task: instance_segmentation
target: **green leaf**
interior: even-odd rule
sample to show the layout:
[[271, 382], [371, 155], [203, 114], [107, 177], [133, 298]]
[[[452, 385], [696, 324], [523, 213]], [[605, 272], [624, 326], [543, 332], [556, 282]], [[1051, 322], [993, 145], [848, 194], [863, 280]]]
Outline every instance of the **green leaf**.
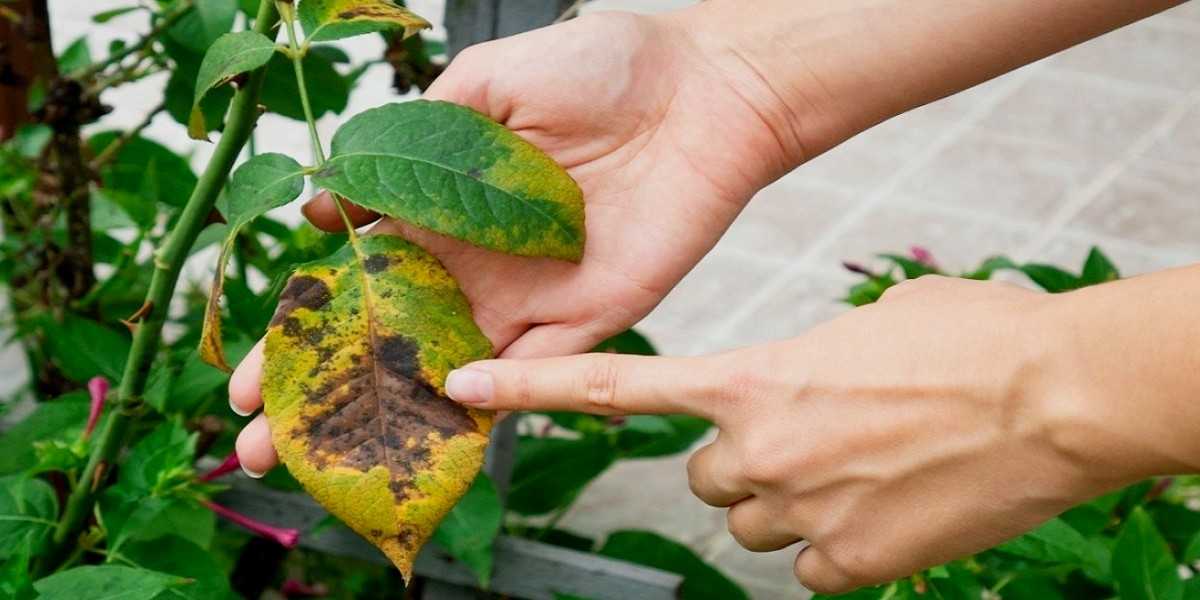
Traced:
[[84, 391], [65, 395], [49, 402], [38, 403], [34, 410], [0, 435], [0, 475], [6, 475], [31, 468], [36, 460], [34, 442], [55, 438], [64, 431], [80, 431], [86, 421], [89, 411], [89, 397]]
[[[327, 113], [337, 114], [345, 110], [349, 98], [350, 86], [346, 78], [337, 71], [328, 57], [316, 53], [307, 53], [301, 61], [314, 118], [318, 118]], [[307, 120], [299, 97], [299, 90], [293, 62], [281, 53], [277, 53], [269, 60], [259, 100], [269, 111], [294, 120], [303, 121]]]
[[90, 51], [87, 42], [87, 36], [85, 35], [77, 39], [66, 48], [58, 57], [58, 67], [60, 73], [68, 73], [88, 67], [92, 62]]
[[900, 267], [906, 279], [914, 279], [925, 275], [936, 274], [940, 273], [938, 269], [916, 260], [910, 257], [894, 254], [880, 254], [879, 257], [887, 260]]
[[[177, 122], [185, 126], [193, 121], [194, 97], [197, 72], [189, 72], [181, 67], [172, 70], [164, 92], [164, 109]], [[209, 132], [222, 129], [224, 120], [235, 91], [232, 86], [222, 85], [207, 91], [199, 105], [204, 124]], [[200, 122], [196, 119], [197, 129]]]
[[31, 563], [33, 557], [30, 539], [25, 539], [17, 547], [9, 549], [9, 558], [0, 560], [0, 597], [10, 600], [31, 600], [37, 597], [33, 588], [31, 575], [32, 567]]
[[189, 11], [166, 31], [167, 37], [173, 42], [181, 45], [192, 51], [203, 53], [221, 36], [232, 29], [237, 11], [237, 0], [203, 0], [194, 3]]
[[1200, 532], [1197, 532], [1190, 540], [1184, 549], [1181, 556], [1181, 561], [1188, 563], [1192, 563], [1200, 559]]
[[[161, 144], [142, 137], [135, 137], [121, 149], [114, 161], [100, 171], [105, 188], [136, 195], [152, 206], [155, 200], [176, 207], [184, 207], [198, 179], [186, 160]], [[119, 132], [110, 131], [97, 134], [89, 138], [88, 143], [95, 153], [101, 152], [119, 136]]]
[[433, 534], [432, 539], [449, 554], [470, 568], [475, 575], [482, 589], [488, 589], [493, 563], [493, 544], [502, 524], [504, 509], [494, 483], [486, 474], [480, 474], [471, 487]]
[[466, 107], [438, 101], [420, 100], [378, 107], [353, 116], [334, 134], [331, 159], [312, 177], [315, 184], [342, 195], [367, 208], [490, 249], [518, 255], [551, 257], [578, 261], [582, 256], [584, 241], [582, 192], [564, 169], [524, 139], [485, 116]]
[[98, 503], [98, 513], [107, 535], [107, 548], [118, 551], [128, 542], [151, 540], [166, 535], [176, 535], [202, 547], [207, 547], [211, 542], [215, 533], [216, 518], [213, 512], [205, 507], [182, 500], [149, 495], [126, 484], [120, 484], [110, 487], [101, 493]]
[[1108, 562], [1110, 557], [1098, 546], [1090, 542], [1078, 531], [1061, 518], [1054, 518], [1026, 534], [1008, 542], [999, 545], [996, 550], [1040, 562], [1056, 564], [1062, 563], [1077, 564], [1081, 566], [1096, 579], [1105, 580], [1109, 578]]
[[[190, 415], [200, 408], [202, 402], [220, 391], [228, 385], [229, 375], [213, 368], [202, 360], [197, 351], [191, 351], [184, 358], [178, 377], [170, 381], [169, 393], [163, 399], [163, 405], [154, 407], [164, 414], [179, 414]], [[233, 344], [235, 361], [245, 355], [237, 346]]]
[[408, 579], [413, 557], [456, 502], [470, 487], [482, 465], [492, 414], [453, 402], [444, 395], [445, 376], [454, 368], [492, 355], [491, 344], [474, 323], [467, 300], [442, 265], [417, 246], [391, 235], [366, 236], [330, 257], [300, 267], [287, 284], [266, 337], [263, 396], [274, 445], [283, 464], [326, 509], [384, 551]]
[[631, 329], [615, 335], [602, 342], [592, 349], [591, 352], [612, 352], [618, 354], [649, 355], [657, 355], [657, 351], [647, 338]]
[[238, 234], [242, 227], [254, 218], [294, 200], [302, 192], [304, 184], [302, 168], [294, 159], [280, 153], [266, 153], [253, 156], [232, 174], [225, 203], [225, 215], [228, 222], [228, 232], [217, 261], [213, 284], [210, 288], [202, 325], [200, 355], [209, 364], [227, 372], [233, 371], [227, 360], [221, 332], [220, 309], [219, 301], [223, 293], [226, 266]]
[[103, 24], [117, 17], [139, 10], [141, 6], [129, 6], [100, 12], [92, 15], [92, 22], [99, 24]]
[[198, 73], [195, 86], [192, 111], [189, 121], [189, 135], [195, 139], [207, 139], [207, 128], [200, 104], [208, 90], [229, 80], [239, 74], [253, 70], [266, 65], [274, 54], [276, 49], [274, 42], [262, 34], [252, 30], [221, 35], [206, 52]]
[[226, 598], [231, 590], [227, 576], [207, 550], [190, 541], [174, 535], [167, 535], [150, 540], [133, 542], [126, 545], [120, 553], [123, 558], [143, 568], [184, 578], [194, 583], [162, 592], [154, 599], [161, 600], [184, 598], [191, 600], [208, 600]]
[[87, 382], [92, 376], [101, 375], [112, 381], [119, 381], [123, 374], [126, 359], [131, 348], [131, 340], [128, 334], [122, 333], [86, 318], [69, 315], [60, 324], [49, 318], [43, 319], [40, 324], [45, 334], [47, 350], [67, 376], [78, 382]]
[[524, 515], [544, 514], [567, 505], [575, 499], [584, 487], [610, 466], [616, 459], [616, 452], [603, 438], [587, 437], [577, 440], [554, 438], [541, 438], [521, 437], [518, 441], [512, 481], [510, 485], [508, 501], [509, 509]]
[[1119, 271], [1106, 255], [1097, 247], [1092, 247], [1086, 260], [1080, 278], [1081, 283], [1086, 286], [1117, 280], [1120, 276]]
[[51, 533], [57, 525], [58, 504], [54, 489], [42, 480], [21, 475], [0, 478], [0, 559], [7, 559], [20, 549], [23, 544], [28, 544], [31, 552], [36, 555], [43, 551]]
[[649, 431], [644, 427], [639, 428], [638, 424], [645, 421], [635, 420], [632, 416], [618, 432], [616, 444], [623, 458], [648, 458], [675, 454], [691, 449], [711, 429], [712, 424], [698, 417], [684, 415], [656, 416], [656, 421], [667, 427], [654, 432]]
[[1142, 507], [1137, 507], [1130, 513], [1120, 534], [1113, 554], [1112, 569], [1117, 589], [1122, 600], [1182, 600], [1184, 588], [1173, 557], [1165, 541], [1152, 520]]
[[112, 565], [78, 567], [49, 576], [34, 583], [34, 588], [40, 595], [38, 600], [79, 600], [85, 598], [89, 600], [152, 600], [168, 590], [180, 590], [189, 584], [188, 580], [164, 573], [132, 567]]
[[304, 0], [298, 5], [298, 17], [309, 41], [323, 41], [339, 39], [389, 29], [402, 29], [405, 38], [431, 26], [427, 21], [405, 8], [387, 0]]
[[147, 493], [153, 493], [163, 476], [170, 471], [183, 467], [190, 468], [194, 461], [195, 445], [198, 434], [190, 434], [177, 420], [170, 420], [160, 425], [153, 431], [133, 445], [123, 463], [118, 476], [119, 483], [131, 490]]
[[1027, 264], [1021, 266], [1020, 270], [1036, 284], [1048, 292], [1055, 293], [1078, 289], [1084, 285], [1076, 276], [1066, 271], [1054, 266], [1039, 264]]
[[680, 596], [689, 600], [748, 600], [748, 596], [739, 586], [716, 569], [705, 562], [687, 547], [654, 533], [643, 531], [619, 531], [609, 536], [598, 554], [656, 568], [685, 576]]

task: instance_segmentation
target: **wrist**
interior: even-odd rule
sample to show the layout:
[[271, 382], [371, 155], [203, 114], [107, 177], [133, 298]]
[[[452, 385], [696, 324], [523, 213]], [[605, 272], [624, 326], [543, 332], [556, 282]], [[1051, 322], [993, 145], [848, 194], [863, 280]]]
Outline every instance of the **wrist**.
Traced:
[[1046, 362], [1048, 366], [1043, 406], [1048, 435], [1056, 449], [1074, 465], [1084, 482], [1100, 494], [1153, 476], [1200, 472], [1200, 411], [1195, 400], [1200, 392], [1194, 364], [1188, 366], [1186, 358], [1200, 359], [1188, 346], [1190, 335], [1200, 330], [1175, 320], [1143, 283], [1154, 284], [1162, 275], [1110, 283], [1063, 294], [1047, 296], [1035, 327], [1049, 333]]

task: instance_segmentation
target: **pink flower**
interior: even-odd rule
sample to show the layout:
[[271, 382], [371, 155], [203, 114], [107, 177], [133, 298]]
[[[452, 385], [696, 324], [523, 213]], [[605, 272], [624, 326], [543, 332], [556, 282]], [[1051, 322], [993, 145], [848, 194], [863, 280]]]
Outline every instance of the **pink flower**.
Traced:
[[204, 501], [203, 504], [216, 513], [226, 518], [251, 532], [273, 540], [287, 548], [295, 547], [299, 539], [300, 533], [297, 529], [276, 527], [256, 521], [242, 514], [210, 501]]
[[937, 265], [930, 250], [922, 246], [914, 246], [910, 249], [910, 253], [917, 262], [931, 268], [936, 268]]
[[222, 463], [210, 471], [200, 476], [199, 480], [203, 482], [209, 482], [228, 473], [238, 470], [241, 467], [239, 458], [235, 452], [227, 456]]
[[88, 439], [93, 431], [103, 410], [106, 398], [110, 385], [109, 381], [103, 376], [96, 376], [89, 380], [87, 385], [91, 399], [89, 415], [87, 423], [83, 432], [83, 438]]

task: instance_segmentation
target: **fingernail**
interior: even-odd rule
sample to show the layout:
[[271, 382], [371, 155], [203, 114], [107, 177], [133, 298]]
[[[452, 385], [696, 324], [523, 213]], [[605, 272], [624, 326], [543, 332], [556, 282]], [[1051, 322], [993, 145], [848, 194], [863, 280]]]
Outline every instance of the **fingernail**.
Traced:
[[474, 405], [480, 405], [488, 403], [493, 397], [493, 380], [490, 373], [474, 369], [457, 369], [448, 374], [445, 384], [446, 393], [452, 399], [463, 404]]
[[249, 468], [244, 464], [241, 464], [241, 468], [244, 473], [249, 477], [255, 479], [261, 479], [265, 474], [265, 472], [261, 472], [255, 471]]
[[235, 404], [231, 398], [230, 403], [230, 409], [236, 414], [240, 416], [245, 417], [249, 416], [254, 411], [244, 411], [236, 404]]

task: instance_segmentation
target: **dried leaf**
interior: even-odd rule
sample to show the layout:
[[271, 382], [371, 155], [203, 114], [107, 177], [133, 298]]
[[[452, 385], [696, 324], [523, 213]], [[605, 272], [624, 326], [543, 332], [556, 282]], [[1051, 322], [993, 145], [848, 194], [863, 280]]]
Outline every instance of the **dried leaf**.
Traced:
[[417, 246], [391, 236], [369, 236], [325, 259], [301, 266], [288, 282], [266, 337], [263, 395], [274, 443], [281, 460], [316, 500], [387, 554], [407, 579], [417, 551], [469, 487], [482, 465], [492, 414], [462, 406], [444, 397], [444, 378], [454, 367], [493, 355], [490, 343], [473, 322], [467, 301], [443, 266]]

